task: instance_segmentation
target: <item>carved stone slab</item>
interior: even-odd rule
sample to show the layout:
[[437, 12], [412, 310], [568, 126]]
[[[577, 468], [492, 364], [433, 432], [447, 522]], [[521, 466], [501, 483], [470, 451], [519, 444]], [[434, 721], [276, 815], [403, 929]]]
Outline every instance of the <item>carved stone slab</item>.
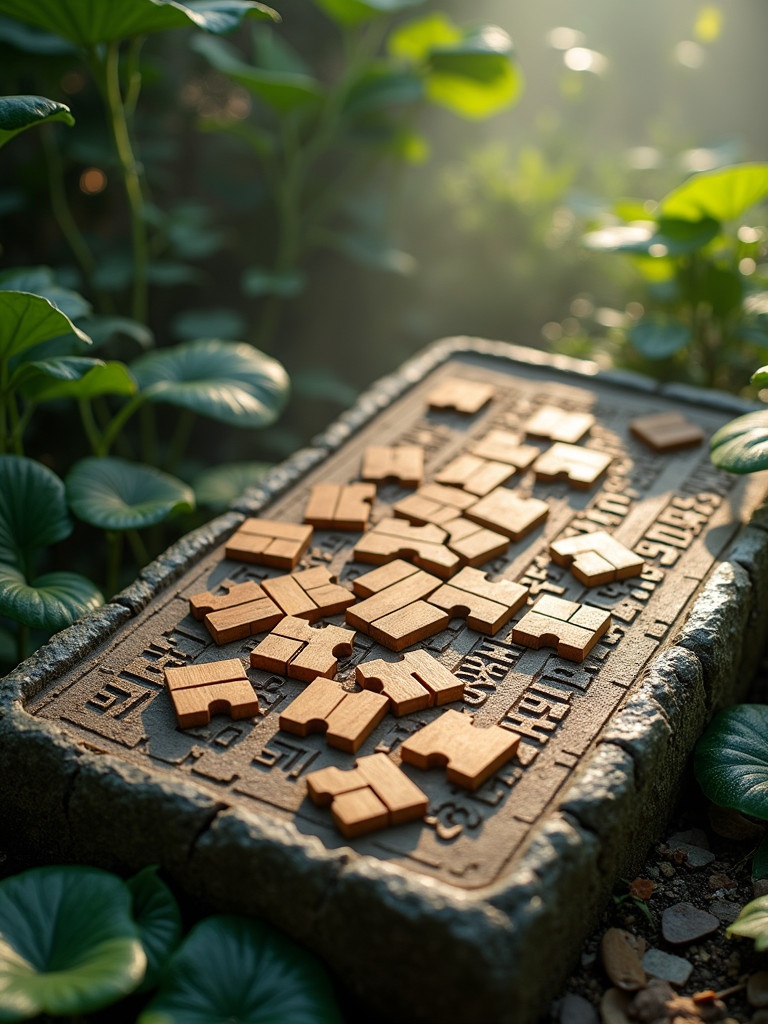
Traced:
[[[455, 339], [437, 344], [365, 395], [353, 410], [223, 516], [173, 547], [106, 608], [63, 633], [4, 680], [0, 702], [0, 828], [40, 856], [80, 860], [127, 871], [153, 862], [197, 897], [222, 909], [265, 916], [317, 951], [344, 982], [396, 1020], [534, 1022], [571, 963], [618, 875], [628, 872], [663, 825], [689, 752], [713, 709], [737, 696], [748, 680], [768, 618], [768, 518], [761, 512], [745, 527], [765, 490], [765, 478], [735, 478], [712, 468], [704, 445], [657, 454], [632, 434], [631, 419], [679, 409], [708, 436], [747, 405], [728, 397], [669, 387], [499, 343]], [[577, 441], [608, 467], [590, 485], [574, 489], [566, 479], [542, 480], [526, 465], [500, 487], [519, 499], [546, 503], [547, 513], [479, 569], [490, 583], [527, 587], [528, 601], [490, 636], [457, 616], [416, 645], [464, 684], [464, 696], [450, 711], [518, 739], [516, 750], [473, 789], [453, 783], [448, 774], [403, 763], [400, 746], [446, 712], [435, 704], [401, 716], [386, 713], [353, 753], [328, 744], [322, 730], [301, 735], [280, 729], [280, 716], [310, 683], [250, 664], [265, 631], [217, 645], [203, 622], [190, 613], [190, 598], [284, 577], [286, 567], [241, 559], [228, 540], [248, 516], [297, 527], [315, 485], [357, 483], [366, 447], [416, 445], [424, 452], [424, 484], [504, 430], [544, 453], [552, 444], [551, 409], [584, 428]], [[400, 817], [380, 808], [381, 830], [358, 829], [374, 799], [361, 783], [342, 835], [327, 804], [309, 797], [306, 778], [332, 768], [346, 772], [382, 756], [425, 794], [427, 809]], [[258, 698], [258, 716], [238, 721], [215, 713], [209, 723], [180, 730], [164, 681], [166, 670], [231, 659], [239, 659]], [[514, 628], [542, 598], [588, 608], [611, 624], [579, 663], [514, 641]], [[641, 575], [588, 587], [549, 555], [551, 543], [603, 530], [645, 561]], [[294, 571], [322, 568], [349, 590], [372, 566], [353, 559], [357, 533], [316, 528]], [[360, 665], [402, 658], [357, 628], [351, 654], [340, 653], [336, 683], [352, 693]], [[414, 484], [392, 477], [378, 486], [370, 525], [389, 521]], [[528, 428], [545, 409], [550, 436], [534, 436]], [[462, 405], [461, 382], [471, 384], [484, 401]], [[323, 622], [342, 628], [342, 610]]]

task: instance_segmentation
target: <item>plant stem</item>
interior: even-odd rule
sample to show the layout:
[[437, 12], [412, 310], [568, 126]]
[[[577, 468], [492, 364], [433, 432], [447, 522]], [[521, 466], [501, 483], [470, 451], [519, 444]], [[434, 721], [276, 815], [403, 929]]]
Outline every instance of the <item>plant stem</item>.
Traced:
[[96, 454], [103, 456], [108, 455], [111, 448], [126, 422], [145, 401], [145, 396], [140, 393], [133, 396], [115, 415], [103, 434]]
[[78, 402], [78, 406], [81, 420], [85, 434], [87, 438], [93, 454], [99, 455], [102, 444], [102, 437], [95, 418], [91, 401], [82, 397]]
[[166, 467], [169, 472], [175, 472], [178, 465], [185, 453], [196, 417], [190, 410], [185, 409], [180, 412], [166, 459]]
[[126, 535], [134, 557], [140, 569], [150, 561], [148, 552], [143, 540], [137, 530], [129, 530]]
[[107, 596], [110, 597], [118, 591], [123, 541], [123, 534], [118, 531], [106, 531], [106, 537], [108, 549], [106, 589]]

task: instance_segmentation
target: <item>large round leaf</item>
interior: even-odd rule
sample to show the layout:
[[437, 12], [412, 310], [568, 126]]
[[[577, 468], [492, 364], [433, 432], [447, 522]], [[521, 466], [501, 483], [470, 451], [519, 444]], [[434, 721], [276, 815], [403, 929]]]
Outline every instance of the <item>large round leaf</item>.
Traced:
[[20, 389], [26, 398], [39, 402], [62, 398], [89, 399], [108, 394], [128, 396], [136, 392], [138, 385], [125, 365], [116, 361], [107, 362], [81, 357], [65, 357], [26, 364], [19, 371]]
[[70, 319], [75, 320], [90, 315], [92, 307], [90, 303], [80, 294], [59, 284], [53, 271], [46, 266], [16, 268], [0, 274], [0, 289], [30, 293], [41, 296], [47, 299]]
[[62, 540], [72, 532], [72, 525], [67, 509], [64, 484], [51, 470], [35, 460], [15, 455], [1, 455], [0, 460], [0, 561], [13, 565], [32, 552]]
[[138, 1024], [220, 1024], [224, 1021], [237, 1021], [241, 1024], [340, 1024], [341, 1018], [326, 975], [316, 960], [282, 935], [262, 923], [231, 916], [207, 918], [193, 929], [171, 962], [165, 983], [139, 1018]]
[[128, 880], [127, 884], [132, 896], [132, 911], [147, 958], [147, 971], [140, 991], [155, 987], [164, 971], [168, 960], [179, 944], [182, 932], [181, 915], [177, 902], [170, 890], [158, 877], [156, 867], [149, 866]]
[[76, 573], [60, 571], [43, 574], [28, 581], [19, 569], [0, 563], [0, 613], [34, 628], [53, 633], [65, 628], [82, 616], [103, 604], [103, 596], [90, 580]]
[[23, 95], [0, 97], [0, 148], [16, 135], [37, 124], [53, 121], [62, 121], [70, 125], [74, 125], [74, 120], [68, 107], [64, 104], [39, 96]]
[[287, 401], [289, 385], [288, 376], [279, 362], [247, 344], [227, 341], [202, 339], [148, 354], [136, 360], [131, 367], [140, 387], [150, 401], [169, 403], [235, 426], [246, 427], [262, 427], [274, 422]]
[[708, 217], [721, 221], [738, 219], [750, 208], [768, 197], [768, 162], [732, 166], [696, 174], [668, 194], [660, 203], [659, 212], [662, 217], [693, 221]]
[[710, 440], [711, 460], [716, 466], [734, 473], [744, 474], [759, 471], [768, 468], [768, 410], [759, 410], [734, 419], [718, 430]]
[[687, 325], [676, 322], [647, 317], [635, 324], [628, 334], [632, 344], [644, 357], [651, 359], [659, 359], [668, 358], [684, 348], [691, 341], [691, 332]]
[[192, 510], [195, 504], [193, 491], [180, 480], [153, 467], [138, 464], [114, 457], [90, 457], [77, 462], [68, 475], [66, 482], [67, 497], [71, 509], [79, 519], [106, 530], [115, 531], [144, 528], [163, 521], [176, 512]]
[[130, 914], [130, 893], [118, 877], [93, 868], [70, 866], [32, 869], [0, 882], [0, 1021], [20, 1021], [45, 1013], [55, 1015], [76, 1015], [100, 1009], [133, 990], [143, 978], [146, 959]]
[[391, 15], [411, 7], [420, 5], [425, 0], [315, 0], [316, 5], [338, 24], [348, 26], [358, 25], [368, 20], [385, 15]]
[[768, 705], [755, 705], [743, 704], [726, 709], [715, 717], [696, 747], [694, 766], [696, 776], [706, 796], [717, 805], [738, 810], [762, 819], [768, 819]]
[[72, 323], [70, 319], [45, 298], [25, 292], [0, 290], [0, 361], [6, 360], [42, 342], [73, 332], [81, 340], [89, 343], [90, 339]]
[[717, 236], [720, 230], [720, 223], [710, 218], [694, 222], [682, 220], [663, 219], [655, 225], [649, 222], [606, 227], [586, 234], [583, 241], [588, 248], [599, 251], [647, 255], [653, 258], [679, 256], [696, 252]]
[[198, 505], [218, 511], [223, 511], [248, 488], [257, 485], [271, 467], [271, 464], [262, 462], [248, 462], [217, 465], [203, 471], [195, 479], [193, 485]]
[[768, 896], [762, 896], [752, 901], [743, 908], [737, 918], [726, 930], [728, 936], [736, 935], [755, 939], [755, 949], [761, 952], [768, 949]]

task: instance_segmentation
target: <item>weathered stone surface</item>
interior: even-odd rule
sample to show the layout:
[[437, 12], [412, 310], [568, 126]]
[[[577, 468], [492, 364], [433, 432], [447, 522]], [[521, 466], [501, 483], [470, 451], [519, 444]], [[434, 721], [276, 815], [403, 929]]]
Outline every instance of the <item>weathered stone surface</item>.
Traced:
[[560, 1002], [557, 1008], [557, 1024], [599, 1024], [598, 1012], [587, 999], [575, 993], [567, 993]]
[[644, 955], [642, 965], [646, 972], [653, 977], [667, 981], [679, 987], [685, 985], [693, 971], [693, 964], [683, 958], [652, 947]]
[[687, 945], [716, 931], [720, 923], [714, 915], [702, 910], [687, 902], [681, 902], [665, 909], [662, 915], [662, 933], [665, 940], [673, 945]]

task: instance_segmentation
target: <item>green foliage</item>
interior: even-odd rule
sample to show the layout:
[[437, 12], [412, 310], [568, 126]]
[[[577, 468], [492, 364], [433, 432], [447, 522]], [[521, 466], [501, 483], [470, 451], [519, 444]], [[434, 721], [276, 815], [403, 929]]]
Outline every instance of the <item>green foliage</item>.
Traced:
[[181, 481], [153, 467], [129, 462], [115, 457], [92, 457], [80, 461], [73, 466], [66, 479], [67, 499], [72, 510], [83, 521], [107, 531], [118, 531], [142, 529], [164, 521], [171, 516], [194, 508], [194, 492]]
[[33, 126], [50, 121], [60, 121], [70, 125], [74, 125], [74, 120], [68, 107], [64, 104], [37, 96], [9, 96], [0, 98], [0, 148], [15, 136]]
[[217, 465], [209, 468], [197, 475], [193, 483], [193, 487], [197, 504], [218, 513], [226, 510], [235, 500], [249, 488], [258, 485], [263, 477], [271, 467], [271, 463], [259, 462], [249, 462]]
[[710, 440], [711, 459], [716, 466], [734, 473], [742, 474], [755, 472], [768, 468], [768, 410], [761, 410], [738, 417], [718, 430]]
[[768, 896], [762, 896], [752, 901], [742, 909], [737, 919], [727, 928], [726, 933], [730, 936], [735, 935], [754, 939], [756, 951], [762, 952], [768, 949]]
[[177, 903], [169, 888], [158, 876], [156, 867], [149, 866], [127, 881], [132, 901], [132, 912], [147, 959], [147, 967], [140, 991], [145, 991], [155, 987], [159, 982], [173, 953], [180, 943], [182, 931], [181, 914]]

